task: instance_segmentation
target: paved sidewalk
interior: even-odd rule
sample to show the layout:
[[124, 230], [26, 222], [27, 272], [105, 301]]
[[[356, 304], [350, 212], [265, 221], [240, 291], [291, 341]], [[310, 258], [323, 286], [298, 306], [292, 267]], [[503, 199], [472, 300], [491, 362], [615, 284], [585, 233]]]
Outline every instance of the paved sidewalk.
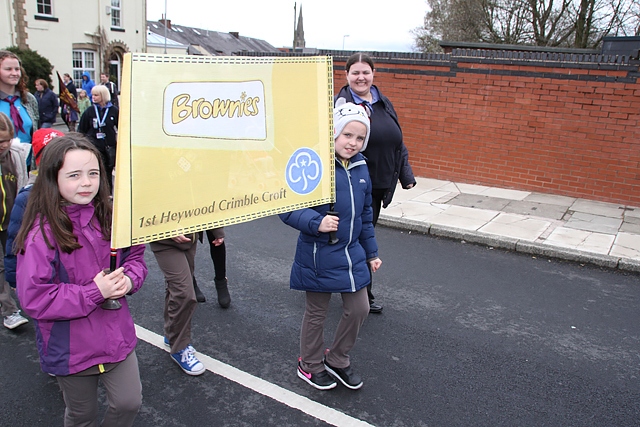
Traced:
[[626, 206], [568, 197], [466, 184], [417, 177], [417, 186], [410, 190], [404, 190], [399, 186], [389, 207], [381, 212], [379, 224], [392, 227], [410, 230], [527, 253], [587, 263], [629, 271], [640, 272], [640, 207]]

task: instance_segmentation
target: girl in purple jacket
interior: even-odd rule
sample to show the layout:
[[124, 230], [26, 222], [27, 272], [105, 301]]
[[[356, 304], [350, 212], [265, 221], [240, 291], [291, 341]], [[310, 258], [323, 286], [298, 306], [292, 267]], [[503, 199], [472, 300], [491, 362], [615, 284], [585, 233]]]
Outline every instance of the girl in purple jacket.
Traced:
[[[136, 337], [133, 321], [124, 295], [136, 292], [141, 286], [147, 274], [143, 245], [118, 251], [118, 268], [109, 274], [102, 271], [109, 267], [112, 210], [109, 186], [100, 154], [81, 134], [70, 133], [43, 149], [38, 177], [32, 189], [22, 225], [15, 242], [18, 263], [16, 278], [19, 298], [25, 312], [36, 321], [37, 344], [43, 371], [56, 376], [66, 404], [65, 425], [93, 425], [97, 423], [98, 403], [98, 379], [105, 385], [108, 401], [103, 426], [131, 426], [141, 405], [141, 385], [135, 349]], [[108, 310], [101, 307], [105, 299], [119, 299], [123, 306], [117, 310]]]

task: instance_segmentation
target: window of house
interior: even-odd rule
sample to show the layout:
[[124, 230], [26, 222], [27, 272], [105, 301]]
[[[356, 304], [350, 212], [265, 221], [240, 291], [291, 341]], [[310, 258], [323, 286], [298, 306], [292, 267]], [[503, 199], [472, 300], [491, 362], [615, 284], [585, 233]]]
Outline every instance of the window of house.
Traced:
[[114, 27], [118, 27], [118, 28], [122, 27], [121, 18], [121, 0], [111, 0], [111, 26]]
[[[84, 50], [75, 50], [72, 52], [73, 64], [73, 77], [74, 83], [78, 88], [82, 88], [82, 75], [85, 71], [90, 73], [89, 74], [91, 78], [95, 83], [95, 52]], [[92, 94], [86, 94], [90, 97]]]
[[37, 0], [37, 13], [41, 15], [46, 15], [51, 16], [53, 15], [52, 6], [52, 0]]

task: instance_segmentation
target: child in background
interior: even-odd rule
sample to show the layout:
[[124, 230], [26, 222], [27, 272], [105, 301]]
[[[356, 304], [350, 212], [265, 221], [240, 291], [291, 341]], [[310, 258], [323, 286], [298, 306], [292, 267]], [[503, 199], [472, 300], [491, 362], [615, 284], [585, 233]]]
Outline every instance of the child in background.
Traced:
[[85, 110], [91, 106], [91, 101], [88, 96], [85, 90], [81, 89], [78, 89], [78, 100], [77, 104], [79, 109], [79, 117], [83, 114]]
[[[147, 274], [143, 244], [117, 251], [118, 267], [114, 272], [102, 271], [110, 266], [110, 245], [112, 214], [107, 177], [98, 152], [92, 144], [79, 134], [74, 133], [59, 138], [43, 150], [38, 177], [31, 192], [22, 224], [15, 241], [18, 265], [16, 276], [18, 294], [25, 312], [37, 321], [37, 344], [43, 371], [56, 376], [66, 405], [64, 425], [96, 425], [98, 410], [98, 380], [105, 386], [108, 403], [102, 426], [132, 426], [142, 401], [140, 377], [135, 349], [137, 341], [134, 325], [125, 296], [139, 290]], [[119, 298], [123, 306], [117, 310], [106, 310], [100, 306], [105, 300]]]
[[[37, 169], [33, 169], [29, 172], [27, 184], [18, 192], [11, 212], [10, 219], [7, 231], [7, 236], [4, 256], [5, 278], [11, 287], [15, 289], [16, 283], [16, 265], [17, 259], [13, 249], [13, 244], [16, 236], [21, 226], [24, 213], [30, 192], [37, 177]], [[44, 147], [57, 137], [64, 136], [64, 133], [50, 128], [45, 128], [35, 131], [32, 140], [32, 147], [36, 168], [39, 166], [42, 151]]]
[[15, 135], [13, 124], [7, 115], [0, 113], [0, 236], [0, 242], [3, 252], [3, 257], [0, 261], [0, 309], [4, 326], [9, 329], [14, 329], [28, 322], [26, 318], [22, 316], [15, 300], [11, 294], [11, 286], [5, 281], [4, 266], [4, 258], [10, 215], [18, 190], [27, 184], [27, 174], [26, 161], [31, 148], [31, 144], [21, 144], [18, 139], [14, 139]]
[[[361, 377], [352, 370], [348, 353], [354, 346], [361, 326], [369, 313], [369, 304], [366, 287], [370, 282], [369, 265], [374, 273], [379, 268], [382, 262], [378, 257], [373, 225], [373, 215], [371, 205], [371, 182], [365, 160], [360, 152], [366, 148], [370, 131], [369, 119], [363, 107], [338, 99], [334, 111], [334, 129], [336, 164], [336, 202], [333, 210], [326, 205], [303, 209], [279, 215], [282, 221], [300, 231], [290, 281], [290, 288], [306, 291], [306, 307], [302, 322], [300, 353], [297, 370], [298, 377], [317, 389], [324, 390], [335, 388], [337, 380], [349, 389], [359, 389], [363, 384]], [[324, 323], [332, 293], [342, 293], [343, 313], [334, 336], [334, 341], [325, 353], [324, 340]], [[330, 233], [335, 233], [338, 240], [335, 244], [330, 243]], [[338, 211], [339, 216], [327, 215], [330, 210]]]

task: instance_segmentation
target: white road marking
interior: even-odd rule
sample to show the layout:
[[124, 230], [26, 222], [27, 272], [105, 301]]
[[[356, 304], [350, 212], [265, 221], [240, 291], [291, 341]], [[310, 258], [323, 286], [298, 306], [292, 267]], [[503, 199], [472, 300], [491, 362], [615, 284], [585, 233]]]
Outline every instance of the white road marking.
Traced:
[[[373, 425], [321, 404], [257, 377], [247, 373], [199, 352], [195, 353], [207, 370], [288, 406], [334, 426], [343, 427], [363, 427], [368, 426], [373, 427]], [[164, 337], [135, 324], [137, 337], [142, 340], [163, 350], [168, 351], [164, 343]]]

